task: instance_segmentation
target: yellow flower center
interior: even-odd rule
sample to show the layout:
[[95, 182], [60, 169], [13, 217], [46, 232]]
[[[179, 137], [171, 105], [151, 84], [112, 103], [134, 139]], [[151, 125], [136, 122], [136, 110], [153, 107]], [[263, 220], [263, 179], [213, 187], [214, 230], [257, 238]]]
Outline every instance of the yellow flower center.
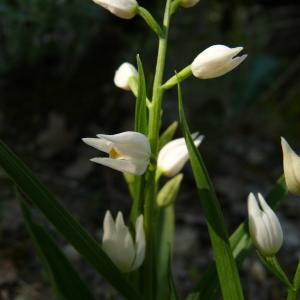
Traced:
[[111, 150], [109, 152], [109, 157], [113, 159], [119, 159], [121, 156], [117, 151], [115, 148], [111, 148]]

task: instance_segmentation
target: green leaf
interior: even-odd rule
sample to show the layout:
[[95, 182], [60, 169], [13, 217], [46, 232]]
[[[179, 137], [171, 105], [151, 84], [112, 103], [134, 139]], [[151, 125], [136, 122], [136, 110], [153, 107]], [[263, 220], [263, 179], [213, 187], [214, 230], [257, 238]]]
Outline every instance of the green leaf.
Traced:
[[161, 135], [159, 140], [159, 144], [158, 148], [159, 150], [165, 145], [172, 140], [173, 137], [178, 126], [178, 122], [176, 121], [174, 121]]
[[295, 275], [294, 274], [293, 284], [297, 290], [300, 289], [300, 261], [298, 261], [298, 263]]
[[157, 227], [157, 231], [159, 234], [157, 244], [157, 254], [156, 256], [158, 260], [157, 263], [157, 294], [156, 299], [161, 300], [169, 299], [173, 293], [174, 287], [170, 281], [171, 279], [171, 265], [173, 244], [174, 232], [174, 222], [175, 218], [174, 213], [174, 205], [170, 205], [167, 207], [159, 209], [159, 215]]
[[[138, 92], [136, 101], [135, 112], [135, 123], [134, 130], [143, 134], [147, 136], [148, 129], [147, 106], [146, 85], [144, 73], [142, 64], [139, 55], [137, 55], [137, 62], [139, 78], [138, 79]], [[143, 199], [144, 181], [144, 176], [135, 176], [134, 179], [133, 184], [129, 185], [129, 188], [131, 192], [133, 201], [131, 208], [130, 217], [131, 226], [134, 226], [137, 217], [141, 214], [143, 206]]]
[[[209, 300], [213, 299], [217, 299], [220, 292], [220, 288], [217, 276], [216, 268], [214, 262], [202, 276], [200, 280], [197, 284], [194, 290], [195, 294], [199, 296], [199, 298], [194, 298], [198, 300], [205, 299]], [[234, 257], [238, 262], [238, 264], [241, 264], [250, 251], [252, 244], [250, 236], [248, 230], [248, 221], [244, 221], [246, 222], [240, 224], [230, 238], [230, 242], [233, 252]], [[284, 176], [281, 176], [276, 182], [275, 184], [267, 195], [266, 200], [272, 209], [276, 210], [280, 205], [288, 192], [284, 180]]]
[[65, 238], [106, 280], [128, 299], [144, 299], [134, 288], [117, 268], [94, 239], [80, 224], [47, 189], [40, 181], [20, 159], [0, 140], [0, 164], [21, 191], [45, 216], [57, 229]]
[[26, 226], [42, 264], [46, 272], [48, 278], [56, 294], [58, 299], [69, 300], [83, 300], [81, 299], [90, 300], [95, 299], [84, 282], [60, 249], [51, 237], [43, 227], [34, 223], [28, 206], [18, 191], [16, 193], [19, 200]]
[[147, 100], [146, 91], [146, 86], [145, 77], [142, 64], [139, 55], [137, 55], [138, 77], [138, 91], [135, 108], [135, 123], [134, 130], [137, 132], [143, 133], [143, 134], [147, 135], [147, 128], [148, 130], [147, 121], [147, 109], [146, 98]]
[[242, 288], [240, 282], [237, 266], [232, 253], [222, 211], [206, 169], [203, 160], [194, 143], [189, 130], [183, 110], [181, 89], [178, 83], [178, 94], [179, 114], [180, 124], [185, 138], [189, 153], [190, 161], [192, 166], [194, 177], [208, 227], [208, 230], [215, 256], [215, 260], [222, 293], [224, 300], [240, 300], [244, 298]]

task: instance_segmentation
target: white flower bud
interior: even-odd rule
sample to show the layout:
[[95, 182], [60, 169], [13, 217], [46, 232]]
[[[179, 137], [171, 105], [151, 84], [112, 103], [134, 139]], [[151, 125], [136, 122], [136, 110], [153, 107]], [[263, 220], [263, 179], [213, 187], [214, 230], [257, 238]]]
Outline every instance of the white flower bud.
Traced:
[[126, 19], [130, 19], [134, 17], [136, 15], [137, 11], [138, 3], [134, 0], [93, 0], [95, 3], [101, 6], [109, 11], [113, 14], [121, 18]]
[[138, 72], [134, 66], [132, 64], [125, 62], [119, 67], [115, 73], [114, 80], [115, 85], [120, 88], [129, 91], [130, 89], [129, 81], [132, 77], [138, 79]]
[[109, 154], [109, 157], [100, 157], [92, 158], [91, 161], [101, 164], [122, 172], [126, 172], [135, 175], [142, 175], [145, 171], [149, 163], [151, 152], [150, 144], [146, 136], [140, 133], [128, 131], [129, 132], [125, 132], [113, 135], [106, 135], [100, 134], [96, 136], [99, 138], [82, 138], [83, 142], [101, 151]]
[[296, 195], [300, 196], [300, 158], [293, 150], [289, 145], [286, 140], [282, 137], [281, 139], [281, 143], [283, 155], [283, 164], [285, 180], [287, 187], [289, 191], [290, 192]]
[[135, 226], [135, 243], [128, 228], [124, 223], [123, 216], [120, 211], [117, 216], [116, 221], [114, 221], [109, 211], [107, 211], [104, 218], [103, 227], [103, 234], [102, 247], [104, 251], [110, 258], [119, 269], [124, 273], [133, 271], [139, 268], [142, 264], [144, 260], [145, 254], [145, 248], [146, 246], [144, 229], [143, 224], [143, 215], [141, 215], [137, 218]]
[[194, 6], [201, 0], [181, 0], [180, 5], [185, 8], [189, 8]]
[[191, 66], [192, 72], [194, 76], [200, 79], [209, 79], [218, 77], [223, 75], [229, 72], [238, 66], [242, 62], [244, 61], [247, 56], [246, 54], [241, 56], [235, 56], [243, 50], [243, 47], [230, 48], [226, 46], [222, 45], [215, 45], [208, 48], [199, 54], [194, 60]]
[[[184, 166], [188, 159], [188, 151], [185, 140], [184, 138], [180, 138], [172, 141], [166, 144], [160, 151], [158, 156], [157, 165], [158, 168], [164, 175], [169, 177], [174, 176], [179, 173]], [[192, 135], [195, 145], [198, 147], [203, 139], [203, 135], [198, 136], [198, 132]]]
[[253, 193], [250, 193], [248, 197], [248, 205], [249, 227], [249, 231], [253, 242], [260, 253], [264, 256], [272, 256], [276, 254], [282, 246], [283, 240], [283, 234], [281, 226], [278, 219], [276, 215], [266, 202], [262, 195], [258, 192], [258, 201], [255, 197]]

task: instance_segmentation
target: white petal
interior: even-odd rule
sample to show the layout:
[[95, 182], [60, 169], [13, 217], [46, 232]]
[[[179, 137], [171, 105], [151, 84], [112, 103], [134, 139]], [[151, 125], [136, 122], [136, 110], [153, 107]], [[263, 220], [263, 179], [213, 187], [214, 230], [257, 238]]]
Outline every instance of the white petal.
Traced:
[[136, 15], [136, 11], [137, 3], [135, 0], [93, 0], [94, 2], [108, 10], [112, 13], [121, 18], [127, 19], [131, 19], [132, 18]]
[[125, 225], [122, 213], [120, 212], [118, 212], [115, 224], [116, 232], [117, 236], [117, 240], [121, 240], [124, 239], [125, 235], [129, 232], [128, 227]]
[[122, 160], [107, 158], [102, 158], [96, 157], [98, 158], [92, 158], [91, 161], [111, 168], [118, 171], [125, 172], [135, 175], [141, 175], [145, 172], [148, 165], [149, 161], [141, 161], [135, 160], [137, 161], [131, 160]]
[[260, 209], [256, 199], [253, 193], [250, 193], [248, 197], [248, 211], [249, 215], [251, 215], [255, 217], [257, 216], [261, 216], [261, 212], [262, 213]]
[[266, 202], [262, 195], [258, 193], [258, 200], [262, 210], [261, 210], [255, 197], [251, 192], [248, 197], [248, 203], [249, 225], [249, 231], [252, 239], [254, 243], [260, 252], [265, 256], [271, 256], [277, 253], [281, 246], [283, 241], [283, 235], [280, 223], [276, 215]]
[[281, 142], [283, 154], [283, 164], [285, 180], [288, 190], [292, 193], [300, 196], [300, 158], [289, 145], [286, 140], [282, 137], [281, 138]]
[[[168, 143], [161, 149], [159, 153], [157, 162], [158, 168], [162, 170], [165, 176], [173, 176], [180, 172], [183, 167], [188, 159], [188, 150], [184, 138], [180, 138], [172, 141]], [[198, 148], [203, 138], [203, 136], [200, 136], [193, 141]], [[193, 134], [194, 138], [197, 135]]]
[[268, 233], [270, 236], [269, 238], [271, 242], [270, 243], [270, 252], [276, 253], [278, 251], [282, 244], [283, 240], [283, 234], [281, 226], [279, 221], [278, 218], [274, 212], [269, 206], [261, 194], [258, 194], [259, 201], [261, 206], [264, 211], [264, 217], [266, 220], [267, 227]]
[[114, 236], [115, 236], [116, 232], [115, 228], [115, 224], [110, 212], [108, 211], [106, 211], [106, 212], [103, 223], [103, 240], [110, 239]]
[[82, 141], [88, 145], [93, 147], [103, 152], [108, 153], [111, 147], [111, 142], [109, 142], [109, 141], [97, 138], [82, 138]]
[[129, 80], [131, 77], [138, 78], [138, 73], [135, 67], [131, 64], [126, 62], [127, 63], [124, 63], [119, 67], [115, 73], [114, 80], [114, 82], [116, 86], [125, 90], [130, 90], [129, 84]]
[[134, 270], [140, 267], [142, 264], [144, 260], [145, 256], [146, 245], [144, 229], [143, 216], [144, 215], [140, 215], [137, 219], [136, 221], [135, 228], [136, 235], [135, 240], [135, 257], [134, 262], [132, 268], [132, 270]]
[[226, 46], [222, 45], [215, 45], [208, 48], [199, 54], [194, 60], [191, 66], [193, 75], [198, 78], [202, 79], [206, 79], [215, 78], [223, 75], [229, 72], [239, 65], [246, 57], [246, 55], [239, 57], [235, 57], [239, 52], [243, 50], [243, 47], [230, 48]]
[[114, 146], [118, 150], [124, 155], [134, 157], [150, 157], [151, 153], [151, 150], [149, 142], [146, 136], [140, 133], [131, 131], [126, 131], [128, 132], [123, 132], [118, 134], [112, 135], [106, 135], [102, 134], [96, 135], [99, 137], [114, 144]]

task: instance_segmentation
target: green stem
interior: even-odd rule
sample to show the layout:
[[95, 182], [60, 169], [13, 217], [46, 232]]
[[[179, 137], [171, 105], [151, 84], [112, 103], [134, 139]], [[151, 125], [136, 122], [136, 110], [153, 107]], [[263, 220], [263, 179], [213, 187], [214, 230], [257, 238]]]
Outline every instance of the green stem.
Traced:
[[179, 83], [186, 79], [192, 75], [192, 73], [191, 64], [183, 69], [178, 73], [172, 77], [166, 82], [163, 84], [161, 88], [165, 90], [169, 89], [173, 87]]
[[149, 107], [149, 119], [148, 136], [151, 147], [152, 154], [154, 158], [150, 164], [146, 179], [145, 200], [144, 210], [146, 238], [147, 242], [146, 256], [144, 266], [144, 279], [143, 277], [144, 290], [147, 291], [147, 299], [151, 300], [155, 298], [155, 293], [156, 289], [155, 282], [156, 274], [155, 239], [155, 222], [157, 210], [156, 203], [157, 184], [155, 179], [156, 171], [156, 159], [158, 150], [161, 104], [163, 96], [163, 91], [161, 88], [164, 73], [167, 45], [168, 32], [170, 21], [170, 12], [171, 0], [167, 0], [165, 10], [163, 23], [164, 29], [164, 34], [159, 38], [159, 42], [156, 68], [153, 86], [152, 101]]
[[173, 0], [171, 7], [171, 14], [174, 14], [178, 8], [181, 2], [181, 0]]
[[294, 289], [293, 285], [292, 284], [283, 270], [280, 265], [276, 257], [276, 256], [267, 257], [263, 257], [260, 253], [259, 256], [264, 264], [274, 276], [276, 276], [279, 281], [283, 284], [289, 289]]

